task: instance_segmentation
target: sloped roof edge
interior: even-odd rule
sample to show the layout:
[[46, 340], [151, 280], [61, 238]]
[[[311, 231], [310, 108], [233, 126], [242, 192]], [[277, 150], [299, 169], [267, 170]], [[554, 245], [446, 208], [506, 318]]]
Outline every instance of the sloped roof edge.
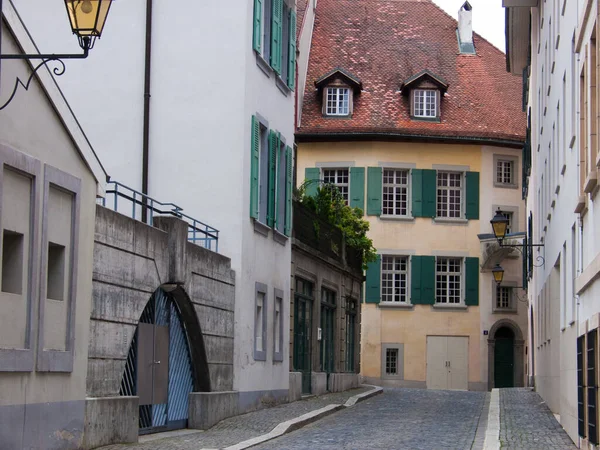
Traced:
[[[71, 138], [84, 162], [92, 173], [97, 182], [97, 195], [104, 196], [104, 191], [108, 176], [103, 166], [91, 145], [80, 124], [49, 69], [46, 67], [41, 69], [36, 73], [38, 81]], [[40, 53], [11, 1], [4, 1], [0, 17], [4, 16], [5, 22], [17, 42], [26, 54]]]
[[445, 92], [449, 86], [447, 82], [441, 77], [433, 73], [427, 69], [425, 69], [403, 81], [400, 87], [401, 90], [408, 88], [419, 80], [426, 77], [431, 79], [441, 90]]
[[346, 70], [340, 67], [336, 67], [315, 81], [315, 86], [318, 88], [322, 87], [329, 80], [337, 74], [338, 74], [343, 78], [350, 84], [355, 88], [362, 90], [362, 83], [360, 79]]

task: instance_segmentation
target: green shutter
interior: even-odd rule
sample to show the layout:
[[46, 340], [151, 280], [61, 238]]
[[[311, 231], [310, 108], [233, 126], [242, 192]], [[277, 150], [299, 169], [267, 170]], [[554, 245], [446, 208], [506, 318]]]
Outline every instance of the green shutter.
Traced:
[[274, 227], [275, 223], [275, 217], [277, 213], [275, 199], [276, 201], [276, 169], [277, 155], [279, 147], [279, 133], [275, 132], [271, 130], [269, 138], [269, 155], [268, 178], [269, 183], [268, 188], [267, 222], [268, 227]]
[[289, 32], [289, 40], [288, 65], [288, 78], [287, 82], [288, 86], [291, 90], [295, 89], [296, 61], [296, 12], [290, 9]]
[[254, 0], [254, 15], [253, 38], [253, 49], [260, 53], [261, 51], [261, 46], [262, 36], [261, 36], [263, 8], [263, 0]]
[[410, 267], [411, 279], [411, 293], [410, 302], [413, 304], [421, 304], [421, 270], [422, 256], [411, 256], [411, 263]]
[[435, 270], [435, 265], [436, 261], [434, 256], [423, 256], [421, 264], [421, 303], [424, 304], [435, 305], [435, 285], [436, 281]]
[[319, 186], [320, 174], [320, 168], [305, 168], [305, 182], [309, 182], [306, 185], [306, 195], [313, 197], [317, 195], [317, 190]]
[[437, 174], [435, 170], [425, 169], [422, 172], [422, 216], [434, 218], [436, 215], [436, 206], [437, 184]]
[[465, 262], [465, 273], [466, 271], [465, 280], [465, 305], [470, 306], [475, 306], [479, 305], [479, 275], [480, 271], [479, 264], [479, 258], [475, 257], [468, 257]]
[[367, 268], [366, 274], [365, 293], [365, 303], [373, 303], [377, 304], [380, 303], [381, 291], [380, 287], [381, 279], [381, 255], [377, 255], [377, 258], [375, 262], [368, 263]]
[[286, 146], [286, 178], [285, 219], [284, 233], [287, 237], [291, 235], [292, 225], [292, 213], [293, 181], [293, 154], [291, 146]]
[[479, 172], [466, 172], [466, 218], [470, 220], [479, 220], [479, 184], [480, 176]]
[[364, 193], [365, 173], [365, 169], [362, 167], [351, 167], [349, 171], [350, 173], [350, 179], [349, 206], [353, 207], [357, 207], [364, 211]]
[[283, 0], [273, 0], [272, 7], [271, 41], [270, 58], [271, 66], [278, 75], [281, 73], [282, 39]]
[[426, 304], [433, 305], [435, 301], [435, 257], [431, 256], [411, 256], [411, 304]]
[[421, 169], [412, 169], [412, 182], [411, 186], [412, 192], [412, 217], [423, 217], [423, 187], [423, 174]]
[[[275, 158], [276, 162], [275, 167], [275, 195], [273, 219], [273, 228], [282, 233], [284, 224], [279, 222], [279, 211], [281, 203], [285, 200], [285, 192], [286, 186], [280, 184], [280, 171], [282, 170], [281, 165], [285, 163], [282, 160], [281, 143], [279, 140], [275, 153]], [[278, 137], [280, 140], [280, 133]]]
[[259, 165], [260, 143], [260, 124], [258, 120], [255, 116], [252, 116], [251, 145], [251, 173], [250, 180], [251, 184], [250, 189], [250, 216], [258, 220], [259, 190]]
[[380, 216], [382, 211], [382, 167], [368, 167], [367, 192], [367, 215], [373, 215]]

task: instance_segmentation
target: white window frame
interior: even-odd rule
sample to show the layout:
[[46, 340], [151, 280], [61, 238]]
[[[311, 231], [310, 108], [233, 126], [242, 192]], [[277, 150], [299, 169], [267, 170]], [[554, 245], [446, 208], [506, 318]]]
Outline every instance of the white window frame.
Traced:
[[[411, 188], [410, 184], [411, 176], [411, 170], [407, 168], [389, 168], [383, 167], [382, 172], [382, 216], [387, 217], [400, 217], [405, 218], [411, 216]], [[396, 214], [396, 208], [397, 196], [402, 196], [403, 194], [397, 194], [397, 189], [405, 189], [406, 201], [406, 210], [404, 214]], [[392, 195], [392, 213], [386, 213], [385, 200], [386, 195]], [[398, 172], [406, 172], [406, 184], [400, 184], [396, 183], [398, 176]], [[393, 172], [393, 183], [386, 183], [386, 172]], [[386, 188], [391, 189], [392, 193], [386, 193]]]
[[[399, 373], [399, 360], [400, 352], [398, 348], [385, 348], [385, 361], [384, 365], [385, 369], [385, 376], [397, 376]], [[388, 370], [392, 367], [392, 363], [396, 364], [395, 365], [395, 371]], [[392, 361], [392, 357], [395, 352], [395, 361]]]
[[[499, 310], [513, 309], [512, 305], [513, 299], [513, 288], [508, 286], [496, 286], [495, 307], [498, 311]], [[501, 304], [506, 300], [506, 305]]]
[[[436, 217], [447, 219], [461, 219], [464, 217], [465, 209], [464, 205], [465, 199], [465, 192], [466, 178], [464, 172], [460, 171], [446, 170], [437, 170], [436, 177]], [[459, 191], [460, 193], [459, 204], [460, 208], [458, 212], [458, 216], [451, 216], [450, 214], [450, 201], [449, 203], [450, 193], [454, 191]], [[450, 177], [450, 176], [459, 175], [460, 185], [458, 189], [454, 186], [449, 186]], [[440, 200], [440, 189], [446, 192], [446, 207], [443, 211], [439, 207], [443, 204]], [[448, 175], [447, 182], [445, 186], [440, 186], [440, 175]], [[444, 213], [443, 216], [440, 212]]]
[[[338, 188], [347, 205], [349, 203], [350, 187], [350, 167], [332, 167], [330, 168], [321, 168], [321, 174], [322, 178], [325, 184], [329, 184], [334, 186]], [[329, 170], [334, 172], [333, 177], [335, 181], [333, 182], [328, 182], [325, 180], [326, 174]], [[340, 177], [344, 177], [343, 171], [347, 172], [347, 182], [340, 182], [339, 179]], [[331, 176], [329, 173], [327, 176]]]
[[[493, 163], [494, 163], [493, 170], [494, 183], [494, 187], [503, 188], [509, 188], [516, 189], [518, 188], [517, 173], [519, 158], [513, 155], [504, 155], [494, 154]], [[500, 164], [504, 165], [508, 163], [510, 164], [510, 181], [508, 182], [504, 181], [504, 169], [501, 180], [498, 176], [499, 175], [498, 171]]]
[[412, 116], [419, 119], [436, 119], [440, 117], [439, 110], [439, 90], [435, 89], [414, 89], [412, 92]]
[[498, 159], [496, 162], [496, 183], [501, 184], [513, 184], [514, 170], [513, 166], [515, 161], [502, 159]]
[[[460, 306], [464, 305], [465, 266], [465, 258], [461, 257], [445, 256], [437, 256], [435, 262], [435, 274], [436, 278], [435, 283], [435, 305], [452, 306]], [[459, 279], [458, 296], [458, 301], [450, 301], [449, 288], [449, 277], [458, 275]], [[439, 296], [440, 286], [439, 277], [446, 277], [444, 290], [445, 292], [443, 296]], [[448, 270], [450, 261], [458, 262], [459, 272], [452, 272]], [[447, 260], [445, 270], [439, 270], [439, 265], [443, 260]], [[455, 294], [452, 298], [456, 298]]]
[[[325, 88], [325, 91], [323, 96], [324, 106], [324, 112], [326, 116], [349, 116], [351, 113], [352, 90], [347, 86], [330, 86]], [[340, 93], [344, 90], [347, 96], [345, 103], [345, 109], [340, 110]], [[332, 94], [331, 100], [334, 102], [330, 107], [330, 94]]]
[[[381, 255], [381, 303], [392, 305], [406, 305], [410, 304], [409, 267], [409, 257], [404, 255]], [[401, 291], [401, 286], [399, 294], [396, 291], [396, 282], [402, 284], [402, 278], [404, 275], [404, 288], [405, 292], [403, 297]], [[404, 270], [396, 270], [396, 263], [400, 260], [404, 260], [405, 268]], [[391, 281], [391, 288], [392, 292], [388, 293], [386, 292], [389, 288], [383, 284], [389, 281]], [[385, 268], [386, 263], [391, 263], [392, 269], [390, 270]], [[391, 276], [391, 280], [390, 280], [384, 279], [385, 275]], [[399, 299], [395, 300], [398, 295]]]

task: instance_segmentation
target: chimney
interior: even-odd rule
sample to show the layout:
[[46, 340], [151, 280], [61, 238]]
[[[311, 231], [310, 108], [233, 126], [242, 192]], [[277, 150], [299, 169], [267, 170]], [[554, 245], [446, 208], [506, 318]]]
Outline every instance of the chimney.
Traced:
[[474, 54], [475, 52], [473, 41], [472, 12], [472, 7], [467, 0], [458, 11], [458, 36], [460, 52], [468, 54]]

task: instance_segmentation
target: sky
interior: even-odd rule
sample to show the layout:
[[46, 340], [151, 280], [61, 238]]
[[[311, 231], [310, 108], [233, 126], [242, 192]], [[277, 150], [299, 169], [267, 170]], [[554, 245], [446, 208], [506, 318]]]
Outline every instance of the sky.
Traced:
[[[502, 0], [468, 0], [473, 9], [473, 25], [474, 31], [489, 41], [494, 45], [505, 52], [504, 20], [505, 16], [504, 8], [502, 6]], [[458, 12], [465, 0], [433, 0], [433, 2], [439, 6], [456, 19], [458, 18]]]

